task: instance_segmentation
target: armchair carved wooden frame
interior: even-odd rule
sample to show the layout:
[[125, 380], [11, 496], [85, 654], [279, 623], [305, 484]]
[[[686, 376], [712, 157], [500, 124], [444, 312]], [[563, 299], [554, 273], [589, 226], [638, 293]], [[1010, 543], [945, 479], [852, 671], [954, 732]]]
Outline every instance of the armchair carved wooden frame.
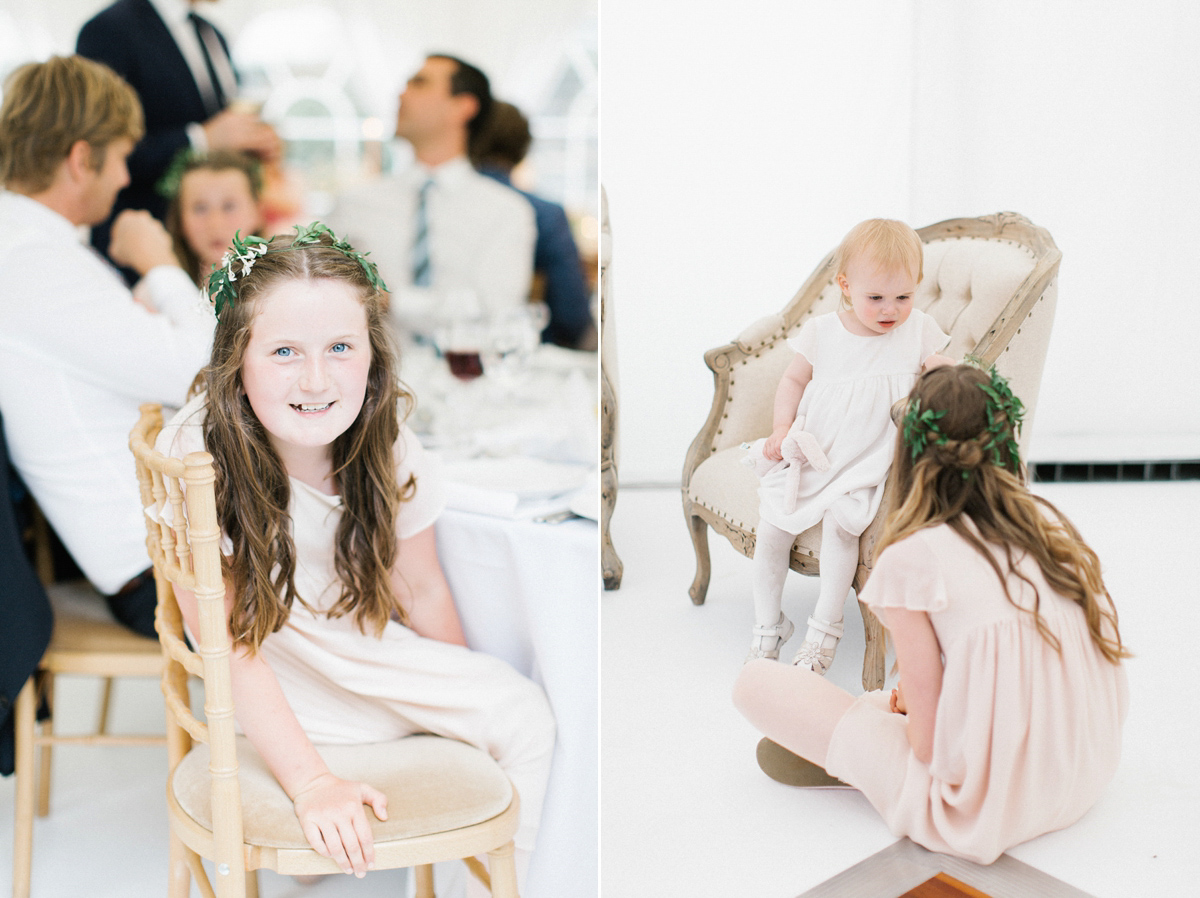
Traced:
[[[970, 354], [1003, 373], [1028, 409], [1020, 441], [1023, 454], [1027, 448], [1055, 308], [1060, 253], [1049, 233], [1016, 213], [1004, 212], [977, 218], [951, 219], [917, 230], [925, 246], [924, 274], [914, 304], [933, 316], [951, 339], [945, 353], [954, 359]], [[742, 555], [753, 557], [758, 516], [757, 477], [740, 462], [743, 444], [770, 433], [774, 392], [792, 354], [785, 343], [809, 317], [838, 309], [840, 297], [830, 252], [781, 312], [752, 323], [732, 343], [709, 350], [704, 359], [714, 376], [714, 397], [708, 418], [687, 452], [682, 479], [683, 508], [696, 555], [696, 575], [689, 591], [695, 605], [705, 602], [710, 576], [708, 527], [725, 537]], [[882, 687], [885, 677], [885, 650], [881, 622], [860, 602], [866, 640], [862, 682], [868, 690]], [[806, 575], [819, 575], [820, 524], [798, 535], [791, 552], [791, 569]], [[874, 551], [891, 498], [886, 492], [879, 513], [860, 539], [860, 559], [853, 585], [857, 594], [870, 576]]]

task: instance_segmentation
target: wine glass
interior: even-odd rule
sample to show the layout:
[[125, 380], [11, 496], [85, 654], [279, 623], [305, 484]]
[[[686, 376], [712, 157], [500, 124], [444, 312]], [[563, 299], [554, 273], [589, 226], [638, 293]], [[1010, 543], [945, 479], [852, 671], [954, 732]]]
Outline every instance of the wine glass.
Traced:
[[435, 329], [434, 338], [452, 374], [460, 380], [470, 381], [484, 374], [480, 352], [485, 340], [487, 327], [483, 307], [474, 291], [462, 289], [448, 292]]
[[490, 376], [494, 375], [498, 377], [506, 397], [511, 397], [516, 380], [520, 372], [526, 369], [530, 357], [539, 344], [541, 331], [547, 318], [544, 303], [524, 305], [515, 309], [506, 310], [493, 315], [489, 322], [487, 339], [486, 366]]

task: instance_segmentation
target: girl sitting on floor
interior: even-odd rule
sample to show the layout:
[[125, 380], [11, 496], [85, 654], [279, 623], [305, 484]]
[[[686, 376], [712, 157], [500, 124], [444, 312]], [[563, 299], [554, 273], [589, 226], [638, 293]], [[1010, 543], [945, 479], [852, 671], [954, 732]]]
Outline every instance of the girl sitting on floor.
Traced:
[[1011, 846], [1076, 822], [1095, 802], [1116, 770], [1127, 703], [1124, 648], [1097, 557], [1062, 513], [1026, 488], [1015, 437], [1023, 410], [1002, 377], [965, 365], [931, 369], [915, 385], [896, 447], [892, 475], [897, 507], [890, 511], [874, 569], [861, 597], [882, 618], [893, 641], [903, 688], [889, 696], [877, 690], [856, 698], [808, 670], [757, 660], [745, 665], [735, 687], [734, 704], [770, 739], [863, 792], [894, 832], [933, 850], [989, 864]]

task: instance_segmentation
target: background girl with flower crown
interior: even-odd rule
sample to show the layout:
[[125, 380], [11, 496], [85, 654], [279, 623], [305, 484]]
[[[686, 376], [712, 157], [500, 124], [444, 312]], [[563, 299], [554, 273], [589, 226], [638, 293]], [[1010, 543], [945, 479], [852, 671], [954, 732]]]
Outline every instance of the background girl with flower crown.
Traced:
[[[399, 384], [384, 311], [385, 287], [370, 261], [319, 223], [288, 237], [238, 239], [208, 283], [218, 318], [211, 361], [204, 373], [205, 391], [192, 399], [163, 430], [156, 446], [177, 457], [202, 448], [214, 454], [231, 635], [234, 643], [233, 686], [239, 724], [291, 799], [310, 845], [360, 877], [370, 868], [373, 847], [363, 804], [385, 818], [386, 798], [369, 784], [344, 781], [329, 773], [313, 743], [378, 742], [427, 731], [468, 742], [493, 754], [520, 794], [521, 824], [515, 839], [519, 877], [532, 851], [555, 740], [555, 724], [542, 690], [497, 659], [469, 650], [438, 558], [432, 525], [444, 502], [436, 465], [397, 417], [414, 399]], [[194, 596], [179, 595], [188, 626], [196, 626]]]
[[883, 618], [894, 644], [903, 689], [870, 692], [857, 698], [803, 668], [753, 661], [744, 667], [734, 690], [737, 707], [770, 739], [863, 792], [894, 832], [928, 848], [987, 864], [1015, 844], [1074, 823], [1093, 805], [1116, 770], [1128, 693], [1116, 612], [1102, 579], [1099, 561], [1068, 520], [1049, 503], [1027, 491], [1015, 439], [1023, 408], [1001, 377], [964, 365], [933, 369], [918, 379], [898, 441], [892, 477], [899, 504], [889, 515], [875, 566], [861, 598]]

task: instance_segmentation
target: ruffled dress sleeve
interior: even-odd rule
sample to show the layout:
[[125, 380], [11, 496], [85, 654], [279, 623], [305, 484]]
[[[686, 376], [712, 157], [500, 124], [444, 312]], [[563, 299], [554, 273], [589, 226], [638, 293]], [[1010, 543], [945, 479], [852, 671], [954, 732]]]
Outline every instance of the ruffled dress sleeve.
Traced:
[[932, 316], [922, 313], [921, 350], [920, 361], [922, 365], [930, 355], [942, 351], [950, 341], [950, 337], [942, 331], [940, 327]]
[[207, 410], [206, 393], [201, 393], [187, 402], [164, 426], [155, 441], [155, 449], [168, 457], [183, 458], [190, 453], [205, 450], [203, 431]]
[[938, 559], [920, 531], [887, 547], [880, 556], [862, 593], [862, 600], [874, 609], [899, 608], [915, 611], [932, 612], [944, 611], [948, 604], [947, 592]]
[[817, 367], [817, 348], [819, 340], [818, 332], [820, 327], [819, 321], [825, 316], [819, 316], [810, 319], [803, 324], [799, 332], [787, 339], [787, 345], [797, 353], [803, 355], [812, 366]]
[[397, 468], [397, 482], [402, 488], [411, 475], [415, 478], [415, 491], [409, 499], [401, 504], [397, 519], [397, 538], [404, 539], [414, 536], [434, 523], [444, 509], [446, 502], [446, 486], [438, 456], [425, 450], [414, 433], [409, 428], [402, 426], [400, 436], [396, 446]]

